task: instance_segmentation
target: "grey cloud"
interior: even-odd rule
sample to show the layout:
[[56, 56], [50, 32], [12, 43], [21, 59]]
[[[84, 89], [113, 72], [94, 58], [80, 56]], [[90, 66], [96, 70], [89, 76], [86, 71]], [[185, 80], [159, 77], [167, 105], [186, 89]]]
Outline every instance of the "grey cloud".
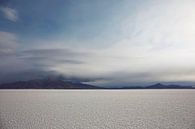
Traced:
[[[75, 52], [71, 50], [67, 49], [34, 49], [32, 50], [18, 51], [11, 54], [7, 54], [7, 52], [3, 51], [1, 53], [0, 59], [4, 61], [0, 61], [0, 68], [1, 72], [0, 77], [0, 82], [6, 81], [23, 80], [32, 79], [41, 77], [52, 76], [56, 76], [61, 74], [57, 72], [49, 69], [58, 65], [77, 65], [85, 63], [81, 60], [79, 60], [79, 57], [83, 56], [87, 56], [87, 53], [83, 52]], [[66, 78], [76, 78], [76, 77], [69, 75], [69, 73], [65, 73], [62, 75]], [[0, 48], [3, 50], [6, 48], [10, 48], [11, 49], [12, 47], [8, 45]], [[80, 80], [88, 80], [86, 79], [81, 79], [80, 77]]]
[[[20, 56], [22, 58], [36, 60], [43, 60], [41, 59], [49, 60], [49, 59], [51, 60], [63, 62], [76, 63], [76, 64], [79, 63], [78, 58], [84, 56], [88, 56], [88, 53], [83, 52], [79, 52], [68, 49], [31, 49], [33, 50], [29, 50], [21, 51], [18, 56]], [[74, 60], [75, 59], [77, 60]]]
[[[154, 69], [150, 71], [133, 72], [126, 70], [120, 70], [116, 71], [114, 70], [106, 73], [102, 73], [98, 75], [91, 73], [86, 76], [84, 72], [78, 75], [72, 74], [68, 72], [59, 73], [59, 71], [53, 71], [49, 69], [59, 65], [63, 65], [65, 66], [69, 65], [73, 66], [74, 65], [78, 66], [83, 65], [87, 65], [87, 61], [81, 60], [81, 57], [90, 55], [90, 53], [83, 52], [76, 52], [70, 49], [34, 49], [30, 50], [21, 51], [11, 55], [2, 56], [0, 57], [3, 62], [0, 62], [0, 68], [1, 72], [0, 77], [0, 82], [22, 80], [27, 80], [39, 78], [44, 78], [50, 76], [57, 77], [60, 75], [67, 80], [74, 80], [91, 84], [105, 86], [128, 86], [145, 85], [159, 82], [163, 82], [167, 83], [170, 82], [178, 82], [188, 84], [188, 83], [182, 81], [177, 79], [179, 74], [190, 75], [194, 75], [195, 73], [192, 69], [181, 68], [179, 72], [177, 68], [170, 70], [171, 69], [163, 70], [158, 70]], [[174, 80], [168, 80], [172, 78]]]
[[14, 9], [7, 7], [0, 7], [0, 9], [4, 15], [6, 19], [11, 20], [9, 21], [15, 22], [19, 19], [18, 12]]
[[[88, 74], [84, 73], [78, 74], [73, 74], [66, 71], [66, 69], [61, 69], [65, 71], [60, 73], [59, 70], [55, 71], [51, 70], [51, 68], [61, 66], [61, 65], [66, 66], [68, 65], [73, 66], [78, 66], [80, 69], [80, 65], [88, 65], [88, 62], [84, 62], [86, 61], [81, 59], [84, 57], [89, 57], [94, 55], [86, 52], [80, 52], [69, 49], [32, 49], [30, 50], [20, 51], [14, 54], [3, 56], [1, 56], [1, 60], [5, 60], [0, 63], [1, 74], [0, 75], [0, 82], [4, 81], [25, 80], [39, 78], [43, 78], [49, 76], [59, 77], [57, 75], [62, 75], [64, 79], [69, 80], [77, 80], [82, 82], [86, 82], [90, 84], [108, 86], [123, 86], [148, 84], [160, 82], [169, 82], [173, 81], [181, 82], [181, 80], [176, 80], [181, 73], [185, 75], [189, 74], [194, 75], [195, 71], [190, 69], [186, 70], [186, 68], [180, 69], [180, 71], [177, 70], [178, 68], [173, 69], [161, 70], [154, 69], [150, 71], [141, 71], [133, 72], [126, 70], [116, 70], [118, 71], [113, 70], [109, 72], [102, 73], [97, 75], [92, 72]], [[174, 80], [167, 80], [172, 78]], [[74, 70], [79, 70], [78, 68]], [[169, 75], [169, 77], [166, 76]], [[95, 65], [94, 68], [95, 70]]]
[[0, 31], [0, 56], [5, 55], [12, 54], [14, 53], [17, 46], [17, 38], [14, 34], [7, 32]]
[[[51, 49], [32, 49], [20, 51], [16, 50], [17, 48], [17, 38], [13, 34], [1, 32], [0, 38], [2, 39], [0, 42], [0, 60], [4, 60], [0, 62], [0, 71], [1, 69], [0, 77], [0, 83], [5, 82], [21, 80], [27, 80], [39, 78], [44, 78], [50, 76], [57, 77], [61, 74], [65, 80], [75, 80], [92, 84], [96, 85], [109, 86], [123, 86], [149, 84], [156, 82], [169, 82], [173, 81], [180, 82], [183, 80], [178, 80], [179, 75], [182, 74], [185, 76], [190, 75], [194, 75], [195, 71], [189, 68], [187, 71], [185, 67], [182, 69], [181, 67], [178, 72], [178, 68], [174, 68], [165, 70], [153, 69], [149, 69], [152, 71], [137, 71], [132, 72], [131, 69], [134, 69], [133, 65], [130, 69], [123, 70], [117, 69], [119, 70], [104, 71], [96, 75], [94, 69], [104, 66], [106, 60], [101, 58], [106, 58], [102, 56], [97, 58], [98, 54], [94, 56], [94, 53], [70, 49], [62, 49], [64, 48], [59, 49], [55, 48], [55, 49], [49, 48]], [[66, 66], [56, 70], [52, 70], [53, 66], [58, 68], [61, 66]], [[71, 70], [66, 71], [67, 66], [71, 66]], [[90, 69], [91, 61], [93, 68], [91, 72]], [[115, 62], [121, 60], [117, 58]], [[76, 71], [76, 74], [72, 74], [72, 72]], [[113, 63], [112, 59], [111, 62], [107, 64]], [[167, 80], [172, 78], [174, 80]], [[101, 62], [104, 62], [102, 65]], [[8, 51], [4, 51], [7, 49]], [[85, 68], [84, 70], [81, 68]]]
[[31, 63], [38, 64], [36, 65], [43, 66], [50, 66], [58, 64], [81, 64], [85, 62], [79, 60], [79, 57], [82, 56], [86, 55], [86, 53], [84, 53], [74, 52], [68, 49], [34, 49], [32, 50], [26, 50], [21, 52], [18, 56], [18, 57]]
[[30, 69], [26, 70], [22, 70], [15, 72], [7, 72], [2, 74], [1, 72], [0, 77], [0, 83], [4, 83], [18, 81], [37, 79], [46, 78], [50, 76], [57, 76], [57, 74], [53, 71], [45, 71], [34, 69]]
[[23, 51], [24, 55], [25, 53], [30, 55], [31, 53], [31, 55], [44, 56], [59, 56], [59, 54], [62, 55], [67, 56], [71, 55], [72, 56], [84, 55], [88, 54], [83, 52], [81, 53], [82, 52], [78, 52], [68, 49], [30, 49], [32, 50], [27, 50]]
[[[187, 85], [194, 85], [195, 83], [192, 78], [194, 77], [193, 75], [195, 74], [195, 70], [189, 68], [187, 71], [184, 67], [183, 69], [181, 68], [179, 72], [177, 69], [178, 68], [171, 70], [170, 69], [164, 70], [156, 70], [137, 72], [123, 71], [124, 70], [118, 71], [114, 71], [107, 74], [105, 74], [98, 78], [96, 76], [97, 80], [91, 81], [90, 84], [103, 86], [114, 87], [133, 86], [143, 86], [150, 85], [156, 83], [174, 84]], [[190, 77], [188, 78], [183, 78], [185, 77]]]
[[[0, 82], [8, 81], [23, 80], [31, 79], [48, 76], [55, 75], [59, 74], [54, 71], [53, 71], [49, 69], [53, 67], [56, 65], [77, 65], [85, 63], [81, 60], [79, 58], [83, 56], [87, 56], [89, 54], [85, 52], [76, 52], [69, 49], [35, 49], [20, 51], [19, 49], [19, 45], [17, 42], [17, 37], [15, 34], [1, 31], [0, 34]], [[68, 72], [66, 76], [66, 78], [69, 77]]]

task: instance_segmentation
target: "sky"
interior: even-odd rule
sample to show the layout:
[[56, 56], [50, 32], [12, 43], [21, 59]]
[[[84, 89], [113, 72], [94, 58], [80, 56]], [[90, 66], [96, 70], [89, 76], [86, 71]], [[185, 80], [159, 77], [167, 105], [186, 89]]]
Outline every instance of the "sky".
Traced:
[[57, 76], [62, 76], [68, 80], [77, 80], [86, 83], [95, 85], [110, 86], [145, 85], [158, 82], [166, 83], [195, 84], [195, 7], [195, 0], [54, 0], [0, 0], [0, 83]]

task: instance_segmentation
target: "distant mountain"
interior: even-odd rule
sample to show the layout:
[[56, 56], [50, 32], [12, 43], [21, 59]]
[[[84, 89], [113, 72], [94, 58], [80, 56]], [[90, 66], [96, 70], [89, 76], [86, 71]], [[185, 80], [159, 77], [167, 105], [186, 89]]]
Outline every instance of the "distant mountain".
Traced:
[[148, 86], [143, 86], [129, 87], [124, 87], [121, 89], [195, 89], [195, 87], [191, 86], [187, 86], [175, 85], [166, 85], [159, 83], [156, 84]]
[[149, 89], [192, 89], [195, 87], [190, 86], [186, 86], [176, 85], [170, 84], [172, 85], [166, 85], [159, 83], [149, 86], [146, 87]]
[[35, 79], [37, 80], [23, 81], [19, 81], [11, 83], [4, 84], [0, 84], [0, 89], [99, 89], [102, 87], [98, 87], [90, 85], [79, 83], [79, 82], [77, 83], [69, 81], [65, 81], [57, 79]]
[[0, 85], [0, 89], [195, 89], [195, 87], [189, 86], [171, 85], [166, 85], [159, 83], [153, 85], [147, 86], [130, 86], [119, 88], [108, 88], [96, 86], [81, 83], [78, 81], [67, 81], [59, 79], [53, 79], [49, 78], [51, 79], [38, 79], [26, 81], [19, 81], [11, 83], [1, 84]]

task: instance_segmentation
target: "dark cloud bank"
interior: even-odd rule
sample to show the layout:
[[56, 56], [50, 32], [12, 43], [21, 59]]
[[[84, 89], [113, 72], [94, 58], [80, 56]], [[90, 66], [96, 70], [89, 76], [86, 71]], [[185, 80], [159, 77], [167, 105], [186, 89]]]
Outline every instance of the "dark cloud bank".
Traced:
[[[81, 56], [81, 54], [80, 54], [63, 49], [40, 49], [28, 50], [16, 52], [10, 51], [9, 53], [4, 49], [6, 48], [2, 48], [2, 51], [0, 48], [0, 56], [1, 60], [0, 67], [1, 72], [0, 76], [0, 80], [1, 82], [6, 81], [11, 81], [27, 79], [31, 79], [43, 77], [52, 76], [58, 76], [59, 74], [54, 71], [50, 70], [49, 69], [49, 68], [54, 66], [57, 64], [70, 64], [74, 65], [77, 64], [81, 64], [84, 62], [72, 59], [68, 58], [71, 57]], [[9, 48], [9, 49], [13, 50], [10, 48]]]
[[[130, 73], [127, 71], [115, 71], [97, 76], [97, 75], [90, 74], [90, 76], [83, 73], [76, 75], [66, 72], [60, 73], [57, 71], [51, 69], [54, 67], [60, 65], [66, 66], [67, 65], [73, 65], [77, 66], [88, 64], [83, 60], [81, 60], [81, 56], [82, 57], [92, 56], [92, 53], [83, 52], [79, 52], [68, 49], [33, 49], [20, 51], [16, 50], [15, 44], [11, 44], [4, 45], [0, 41], [0, 60], [1, 58], [0, 67], [0, 83], [13, 82], [13, 81], [26, 80], [45, 78], [62, 78], [66, 80], [70, 80], [88, 83], [90, 84], [106, 86], [126, 86], [133, 85], [131, 86], [142, 85], [148, 85], [153, 83], [157, 83], [160, 81], [158, 77], [161, 76], [166, 76], [167, 73], [164, 75], [155, 74], [155, 71], [151, 71], [151, 73], [146, 72], [138, 73]], [[192, 82], [179, 81], [181, 82], [175, 82], [174, 83], [185, 84], [183, 85], [190, 84], [194, 84]], [[167, 83], [173, 83], [173, 82], [164, 82]]]
[[42, 78], [46, 78], [50, 77], [54, 78], [63, 77], [64, 79], [71, 80], [77, 80], [83, 82], [87, 82], [94, 81], [98, 78], [92, 76], [90, 77], [86, 77], [83, 75], [82, 77], [78, 76], [72, 75], [69, 73], [58, 73], [57, 71], [50, 69], [58, 65], [80, 65], [86, 63], [78, 58], [83, 57], [87, 57], [89, 54], [85, 52], [76, 52], [69, 49], [34, 49], [19, 51], [16, 48], [16, 44], [12, 41], [8, 41], [8, 39], [10, 40], [11, 35], [7, 34], [5, 34], [8, 38], [3, 39], [3, 37], [1, 37], [0, 46], [0, 61], [1, 59], [0, 66], [0, 83], [11, 82], [21, 80], [28, 80]]

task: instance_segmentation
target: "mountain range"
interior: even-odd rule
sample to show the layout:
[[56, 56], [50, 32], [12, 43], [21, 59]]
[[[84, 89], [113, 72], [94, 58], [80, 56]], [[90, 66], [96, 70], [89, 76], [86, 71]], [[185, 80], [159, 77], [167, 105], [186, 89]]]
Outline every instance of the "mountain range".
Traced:
[[195, 87], [191, 86], [172, 85], [166, 85], [159, 83], [153, 85], [145, 86], [129, 86], [117, 88], [112, 88], [96, 86], [85, 84], [81, 83], [77, 81], [68, 81], [57, 79], [33, 79], [35, 80], [24, 81], [20, 81], [9, 83], [0, 84], [0, 89], [195, 89]]
[[23, 81], [19, 81], [11, 83], [0, 84], [0, 89], [100, 89], [100, 87], [98, 87], [90, 85], [84, 84], [77, 82], [65, 81], [57, 79], [34, 79], [36, 80]]
[[159, 83], [157, 83], [152, 85], [146, 86], [138, 86], [132, 87], [126, 86], [128, 87], [122, 87], [122, 89], [195, 89], [195, 87], [191, 86], [187, 86], [177, 85], [172, 85], [174, 84], [167, 85]]

